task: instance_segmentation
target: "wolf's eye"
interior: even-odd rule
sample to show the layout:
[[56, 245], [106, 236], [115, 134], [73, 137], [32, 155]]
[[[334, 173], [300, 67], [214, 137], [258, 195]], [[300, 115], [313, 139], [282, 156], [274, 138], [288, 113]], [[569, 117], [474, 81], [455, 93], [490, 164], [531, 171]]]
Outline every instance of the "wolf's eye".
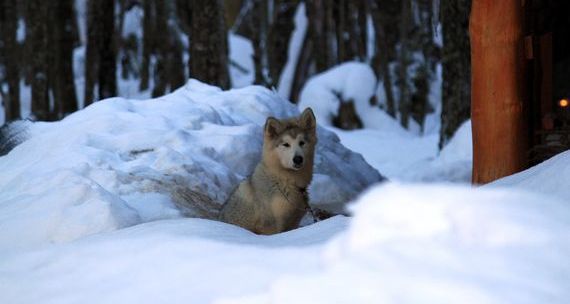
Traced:
[[290, 144], [288, 143], [283, 143], [283, 146], [286, 147], [290, 147]]
[[304, 141], [300, 141], [299, 145], [301, 146], [301, 147], [305, 145], [305, 142]]

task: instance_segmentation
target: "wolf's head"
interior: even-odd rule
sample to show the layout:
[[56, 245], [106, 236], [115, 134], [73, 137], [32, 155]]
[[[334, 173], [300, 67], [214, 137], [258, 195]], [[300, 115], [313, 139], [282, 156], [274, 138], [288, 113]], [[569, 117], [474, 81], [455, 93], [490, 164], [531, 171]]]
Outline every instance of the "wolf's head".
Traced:
[[296, 171], [304, 169], [310, 169], [312, 171], [315, 145], [317, 141], [316, 132], [316, 122], [315, 117], [311, 109], [307, 107], [299, 117], [281, 120], [271, 117], [266, 120], [264, 131], [264, 160], [268, 165], [279, 166], [284, 169]]

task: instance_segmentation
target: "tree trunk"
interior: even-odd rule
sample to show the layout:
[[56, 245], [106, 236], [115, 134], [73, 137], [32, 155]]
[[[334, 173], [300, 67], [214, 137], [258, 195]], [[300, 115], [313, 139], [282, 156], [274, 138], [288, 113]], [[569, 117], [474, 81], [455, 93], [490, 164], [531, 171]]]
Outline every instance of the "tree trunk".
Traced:
[[32, 74], [31, 84], [32, 98], [32, 112], [36, 119], [41, 120], [48, 120], [52, 118], [50, 107], [50, 102], [48, 92], [48, 52], [49, 48], [48, 41], [48, 2], [40, 0], [30, 0], [28, 4], [28, 24], [27, 28], [29, 31], [31, 47], [33, 54], [31, 58]]
[[293, 103], [297, 103], [302, 87], [306, 81], [309, 74], [309, 71], [312, 54], [313, 49], [312, 40], [309, 34], [307, 33], [304, 38], [297, 63], [295, 69], [293, 81], [290, 95], [290, 99]]
[[190, 77], [195, 78], [203, 82], [226, 89], [230, 88], [230, 81], [228, 69], [228, 57], [227, 36], [224, 19], [223, 4], [222, 0], [191, 0], [191, 9], [190, 58], [189, 63]]
[[268, 37], [267, 51], [268, 57], [270, 77], [274, 85], [279, 83], [279, 82], [282, 71], [287, 61], [289, 44], [291, 35], [295, 27], [294, 22], [294, 17], [299, 0], [275, 0], [275, 8], [274, 21], [269, 30]]
[[5, 68], [6, 78], [8, 85], [8, 94], [3, 97], [3, 101], [5, 113], [5, 122], [20, 119], [20, 75], [18, 66], [19, 50], [20, 48], [16, 39], [18, 17], [17, 8], [17, 0], [3, 0], [0, 4], [0, 21], [1, 33], [0, 41], [3, 45], [4, 59], [3, 63]]
[[253, 37], [252, 41], [254, 49], [253, 59], [255, 68], [255, 76], [254, 83], [262, 86], [270, 87], [273, 83], [268, 74], [268, 52], [267, 47], [268, 39], [267, 37], [269, 24], [268, 23], [268, 8], [266, 0], [253, 0], [253, 12], [251, 20], [252, 24], [252, 28], [256, 29], [253, 33]]
[[442, 50], [442, 105], [441, 120], [440, 141], [439, 145], [441, 149], [451, 138], [460, 125], [470, 117], [471, 93], [471, 58], [469, 36], [469, 17], [471, 5], [471, 0], [441, 0], [441, 19], [444, 43]]
[[115, 9], [115, 0], [98, 0], [100, 3], [100, 11], [101, 43], [99, 46], [100, 62], [99, 77], [98, 81], [99, 87], [99, 98], [102, 99], [117, 96], [117, 81], [116, 68], [117, 64], [116, 55], [116, 41], [115, 37], [116, 33], [114, 9]]
[[[382, 79], [383, 86], [386, 96], [386, 112], [391, 116], [395, 118], [396, 116], [395, 101], [393, 90], [393, 85], [391, 73], [389, 67], [389, 55], [391, 51], [385, 31], [385, 22], [383, 18], [381, 9], [382, 1], [374, 0], [370, 0], [369, 4], [370, 6], [373, 22], [375, 34], [375, 46], [376, 48], [374, 57], [372, 58], [373, 68], [378, 79]], [[395, 44], [390, 47], [395, 48]]]
[[308, 0], [306, 3], [306, 11], [308, 23], [307, 35], [309, 36], [312, 41], [313, 51], [313, 57], [315, 64], [316, 72], [319, 73], [327, 70], [330, 66], [330, 57], [331, 50], [327, 46], [325, 23], [325, 0]]
[[60, 1], [53, 1], [49, 2], [50, 16], [53, 16], [53, 22], [49, 25], [50, 29], [50, 43], [52, 51], [53, 63], [51, 66], [52, 70], [50, 82], [52, 89], [58, 118], [61, 118], [73, 112], [77, 111], [77, 98], [75, 88], [73, 69], [73, 59], [74, 39], [72, 30], [73, 28], [73, 10], [74, 0], [62, 0]]
[[150, 68], [150, 57], [153, 52], [154, 46], [154, 18], [154, 5], [155, 0], [142, 0], [144, 13], [143, 22], [143, 48], [142, 53], [141, 76], [139, 90], [144, 91], [149, 88]]
[[114, 11], [115, 7], [115, 0], [89, 0], [88, 5], [87, 46], [86, 55], [85, 74], [85, 94], [84, 103], [86, 107], [94, 101], [94, 91], [95, 85], [98, 85], [98, 100], [107, 98], [117, 96], [116, 60], [115, 17]]
[[411, 11], [411, 0], [404, 0], [402, 3], [402, 10], [400, 24], [400, 45], [398, 65], [398, 80], [397, 80], [400, 93], [399, 103], [400, 123], [404, 128], [408, 128], [410, 111], [410, 90], [408, 82], [408, 69], [410, 62], [410, 40], [409, 33], [412, 20]]
[[168, 60], [170, 48], [168, 44], [170, 35], [168, 25], [168, 16], [165, 2], [154, 0], [153, 5], [155, 14], [154, 19], [154, 29], [155, 33], [154, 38], [154, 43], [156, 58], [156, 63], [154, 69], [154, 87], [152, 91], [152, 97], [157, 97], [165, 94], [169, 82], [168, 79]]
[[470, 26], [472, 65], [472, 102], [473, 158], [473, 183], [487, 183], [504, 176], [512, 174], [524, 169], [527, 163], [528, 140], [527, 125], [527, 98], [524, 84], [526, 80], [526, 62], [523, 45], [523, 8], [519, 0], [507, 0], [497, 1], [479, 0], [473, 2]]

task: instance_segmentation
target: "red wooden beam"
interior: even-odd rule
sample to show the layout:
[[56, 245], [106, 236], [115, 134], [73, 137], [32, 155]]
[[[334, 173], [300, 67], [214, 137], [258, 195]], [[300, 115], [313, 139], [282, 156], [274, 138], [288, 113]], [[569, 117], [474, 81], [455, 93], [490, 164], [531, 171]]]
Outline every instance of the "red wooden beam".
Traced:
[[477, 184], [486, 183], [522, 170], [526, 167], [528, 142], [525, 87], [526, 78], [523, 21], [523, 8], [520, 0], [473, 0], [470, 21], [471, 58], [472, 62], [472, 122], [474, 159], [472, 181]]

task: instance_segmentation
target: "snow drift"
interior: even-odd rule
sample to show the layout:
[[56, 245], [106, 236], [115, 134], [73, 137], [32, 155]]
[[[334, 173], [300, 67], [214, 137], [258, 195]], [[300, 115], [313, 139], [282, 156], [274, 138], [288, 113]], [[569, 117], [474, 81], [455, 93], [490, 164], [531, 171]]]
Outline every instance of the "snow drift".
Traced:
[[318, 273], [285, 276], [273, 282], [268, 291], [236, 300], [227, 300], [220, 303], [547, 303], [564, 303], [570, 295], [570, 264], [566, 262], [570, 251], [570, 206], [565, 202], [543, 196], [503, 189], [471, 189], [466, 187], [387, 184], [373, 188], [360, 198], [352, 208], [354, 215], [347, 230], [325, 245], [322, 254], [321, 268]]
[[0, 252], [0, 302], [5, 303], [203, 303], [564, 303], [570, 296], [570, 264], [566, 262], [570, 252], [570, 206], [563, 201], [510, 189], [477, 189], [453, 186], [389, 184], [372, 188], [351, 206], [353, 218], [339, 216], [305, 227], [273, 236], [259, 236], [237, 227], [218, 222], [192, 218], [155, 221], [107, 233], [84, 237], [77, 241], [48, 245], [34, 251], [12, 253]]
[[[299, 115], [295, 107], [272, 92], [261, 87], [251, 87], [226, 91], [191, 80], [186, 86], [169, 95], [149, 100], [132, 100], [114, 98], [98, 102], [55, 123], [37, 122], [26, 131], [30, 138], [0, 159], [0, 229], [0, 249], [15, 248], [46, 243], [68, 241], [87, 235], [117, 229], [139, 223], [185, 215], [212, 218], [240, 180], [249, 175], [260, 158], [263, 125], [267, 116], [285, 117]], [[364, 161], [362, 157], [343, 147], [332, 132], [319, 128], [314, 180], [310, 188], [311, 204], [336, 212], [341, 211], [346, 203], [371, 184], [382, 180], [381, 175]]]

